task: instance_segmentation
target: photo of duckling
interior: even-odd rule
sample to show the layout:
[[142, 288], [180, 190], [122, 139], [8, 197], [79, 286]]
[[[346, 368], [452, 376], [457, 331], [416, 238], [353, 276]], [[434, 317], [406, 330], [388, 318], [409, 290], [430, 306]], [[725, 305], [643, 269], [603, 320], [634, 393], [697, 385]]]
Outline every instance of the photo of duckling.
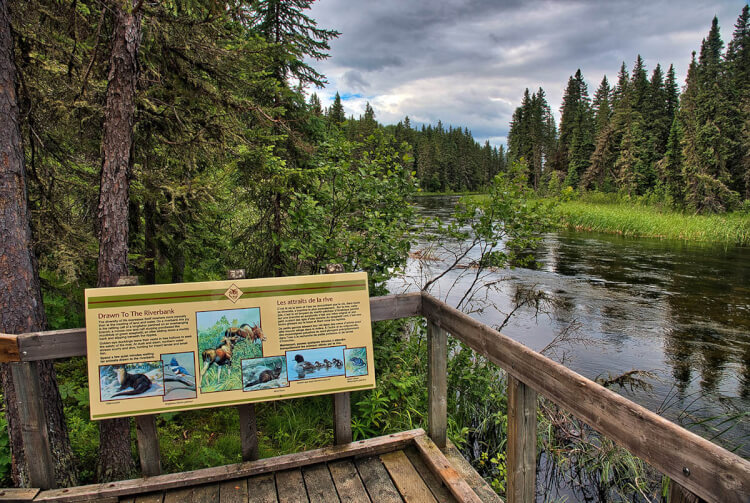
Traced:
[[199, 380], [201, 393], [244, 389], [241, 366], [241, 360], [259, 358], [263, 357], [263, 344], [265, 337], [261, 328], [260, 308], [244, 308], [238, 309], [197, 312], [196, 317], [198, 332]]
[[185, 352], [183, 353], [173, 353], [161, 355], [164, 366], [164, 383], [165, 391], [163, 399], [165, 401], [197, 398], [195, 378], [195, 356], [193, 352]]
[[127, 363], [99, 366], [100, 388], [101, 401], [129, 399], [153, 396], [160, 396], [164, 394], [164, 382], [162, 364], [161, 360], [149, 362]]
[[345, 356], [345, 362], [346, 376], [349, 377], [366, 375], [368, 374], [367, 357], [367, 351], [365, 347], [361, 347], [357, 348], [352, 348], [344, 350]]
[[252, 391], [290, 386], [287, 377], [287, 364], [285, 356], [270, 357], [242, 360], [242, 374], [244, 391]]
[[[290, 381], [328, 377], [344, 375], [343, 362], [343, 352], [344, 346], [338, 346], [334, 347], [309, 349], [295, 351], [290, 351], [286, 352], [286, 360], [289, 373], [288, 377]], [[341, 362], [337, 366], [336, 362]]]

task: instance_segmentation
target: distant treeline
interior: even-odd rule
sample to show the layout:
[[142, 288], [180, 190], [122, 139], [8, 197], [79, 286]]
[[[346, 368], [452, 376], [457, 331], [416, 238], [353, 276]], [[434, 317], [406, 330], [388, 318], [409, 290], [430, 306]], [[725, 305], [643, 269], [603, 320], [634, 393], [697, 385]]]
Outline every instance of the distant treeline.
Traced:
[[619, 192], [631, 195], [653, 195], [670, 201], [676, 206], [699, 212], [727, 211], [750, 199], [750, 15], [746, 4], [737, 20], [732, 39], [725, 51], [716, 17], [697, 54], [693, 53], [682, 94], [678, 89], [672, 64], [665, 74], [658, 64], [649, 77], [639, 54], [630, 75], [623, 62], [614, 87], [604, 77], [591, 100], [581, 71], [570, 77], [562, 102], [560, 127], [556, 126], [543, 90], [531, 93], [526, 89], [522, 102], [513, 115], [508, 140], [508, 160], [523, 162], [527, 168], [529, 183], [536, 189], [553, 192], [567, 186], [577, 189]]
[[318, 97], [313, 93], [310, 102], [311, 107], [321, 115], [325, 115], [330, 127], [336, 126], [343, 132], [349, 141], [361, 141], [379, 130], [395, 140], [399, 144], [405, 146], [404, 150], [414, 163], [413, 167], [422, 190], [436, 192], [459, 191], [474, 191], [483, 189], [498, 172], [506, 170], [506, 155], [503, 147], [492, 147], [488, 140], [482, 145], [475, 140], [469, 130], [450, 126], [446, 129], [440, 120], [436, 126], [424, 125], [419, 128], [413, 128], [408, 116], [395, 125], [382, 126], [376, 122], [373, 108], [367, 102], [364, 115], [356, 119], [352, 117], [345, 119], [341, 98], [338, 92], [332, 105], [323, 112]]

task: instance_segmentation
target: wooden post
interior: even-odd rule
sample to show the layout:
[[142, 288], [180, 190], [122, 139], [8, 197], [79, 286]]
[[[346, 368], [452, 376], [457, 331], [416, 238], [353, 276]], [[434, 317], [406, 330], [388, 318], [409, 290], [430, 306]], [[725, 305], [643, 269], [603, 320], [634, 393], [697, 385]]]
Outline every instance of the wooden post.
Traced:
[[506, 494], [508, 503], [527, 503], [535, 501], [536, 470], [537, 394], [533, 389], [511, 376], [507, 374], [508, 384], [508, 430], [506, 464], [507, 484], [507, 490]]
[[[253, 461], [259, 459], [259, 447], [257, 435], [257, 424], [254, 404], [250, 403], [236, 406], [239, 415], [242, 457], [243, 461]], [[237, 269], [235, 270], [229, 270], [227, 274], [227, 279], [232, 280], [241, 279], [245, 279], [246, 273], [244, 269]]]
[[19, 362], [9, 364], [18, 402], [18, 411], [22, 437], [28, 468], [30, 485], [35, 488], [48, 489], [56, 488], [54, 469], [45, 417], [44, 403], [42, 399], [37, 362]]
[[668, 503], [705, 503], [705, 501], [683, 487], [674, 480], [670, 480]]
[[[334, 441], [335, 445], [347, 444], [353, 441], [351, 422], [351, 399], [349, 391], [344, 393], [337, 393], [332, 395], [334, 416]], [[343, 273], [344, 269], [343, 264], [327, 264], [325, 274]]]
[[333, 394], [334, 419], [334, 441], [336, 445], [346, 444], [352, 442], [351, 414], [350, 395], [349, 391], [344, 393], [337, 393]]
[[[156, 415], [143, 415], [135, 417], [136, 429], [136, 437], [141, 470], [143, 476], [153, 476], [161, 474], [161, 467], [159, 443], [156, 425]], [[133, 286], [138, 285], [138, 280], [137, 276], [121, 276], [118, 281], [116, 286]]]
[[143, 415], [135, 417], [136, 429], [136, 434], [141, 470], [143, 476], [155, 476], [161, 474], [161, 468], [160, 453], [158, 435], [156, 427], [156, 415]]
[[441, 449], [446, 446], [447, 432], [447, 332], [432, 322], [428, 320], [427, 331], [428, 355], [428, 433], [433, 442]]

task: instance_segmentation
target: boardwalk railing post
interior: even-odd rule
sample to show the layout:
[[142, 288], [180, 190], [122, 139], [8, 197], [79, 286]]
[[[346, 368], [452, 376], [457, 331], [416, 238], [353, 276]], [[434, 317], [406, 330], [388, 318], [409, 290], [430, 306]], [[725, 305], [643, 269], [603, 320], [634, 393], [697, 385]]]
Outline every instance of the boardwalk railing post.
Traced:
[[[161, 464], [158, 435], [156, 425], [156, 415], [143, 415], [135, 417], [136, 431], [136, 438], [138, 449], [141, 471], [143, 476], [153, 476], [161, 474]], [[117, 286], [133, 286], [138, 285], [138, 280], [137, 276], [121, 276], [117, 282]]]
[[670, 480], [669, 494], [668, 503], [705, 503], [705, 501], [683, 487], [674, 480]]
[[[353, 439], [351, 421], [351, 401], [349, 392], [333, 394], [334, 430], [334, 444], [338, 445], [350, 443]], [[342, 264], [328, 264], [326, 267], [326, 274], [341, 273], [345, 272]]]
[[[257, 434], [257, 424], [255, 410], [255, 405], [251, 403], [236, 406], [239, 415], [242, 459], [245, 461], [253, 461], [259, 459], [259, 448]], [[229, 270], [227, 274], [227, 279], [231, 280], [240, 279], [245, 279], [246, 273], [244, 269], [237, 269], [235, 270]]]
[[440, 448], [445, 448], [447, 437], [447, 332], [428, 319], [427, 331], [428, 347], [428, 401], [429, 405], [428, 414], [428, 433], [433, 442]]
[[51, 489], [56, 487], [53, 461], [49, 441], [38, 371], [36, 362], [9, 363], [14, 387], [18, 401], [18, 410], [24, 449], [28, 451], [26, 456], [29, 474], [29, 482], [31, 487], [46, 489]]
[[508, 503], [527, 503], [535, 501], [536, 472], [537, 394], [533, 389], [508, 374], [508, 391], [507, 395], [508, 405], [507, 451], [506, 462], [507, 483], [506, 494]]

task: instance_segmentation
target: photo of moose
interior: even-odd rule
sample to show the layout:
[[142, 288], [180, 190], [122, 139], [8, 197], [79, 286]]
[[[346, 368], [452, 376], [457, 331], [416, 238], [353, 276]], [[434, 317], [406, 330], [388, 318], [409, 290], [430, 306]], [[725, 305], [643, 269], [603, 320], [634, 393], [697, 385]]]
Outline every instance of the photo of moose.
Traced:
[[162, 361], [158, 361], [124, 363], [99, 366], [100, 390], [101, 401], [119, 400], [164, 395], [164, 383]]
[[241, 362], [244, 359], [258, 358], [263, 356], [263, 342], [265, 338], [261, 328], [260, 308], [250, 308], [197, 312], [196, 316], [198, 337], [198, 356], [200, 391], [203, 393], [243, 389]]

